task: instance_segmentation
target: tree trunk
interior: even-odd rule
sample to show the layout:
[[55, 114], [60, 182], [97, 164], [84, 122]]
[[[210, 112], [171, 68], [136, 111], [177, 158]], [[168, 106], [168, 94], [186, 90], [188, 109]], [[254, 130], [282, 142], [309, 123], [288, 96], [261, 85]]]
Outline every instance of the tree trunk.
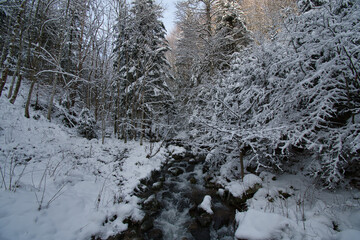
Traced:
[[[20, 71], [21, 65], [21, 54], [23, 46], [23, 40], [22, 17], [25, 12], [25, 8], [27, 0], [24, 0], [20, 6], [20, 10], [17, 16], [17, 21], [15, 27], [14, 34], [14, 38], [12, 39], [12, 43], [13, 44], [15, 44], [16, 38], [16, 32], [18, 32], [18, 36], [20, 41], [19, 44], [19, 50], [17, 62], [16, 67], [16, 71], [15, 75], [12, 80], [11, 85], [9, 89], [8, 96], [7, 96], [9, 99], [12, 98], [10, 101], [11, 103], [15, 102], [17, 95], [17, 93], [19, 89], [15, 90], [15, 95], [12, 99], [13, 92], [13, 88], [15, 84], [15, 77], [19, 78], [18, 79], [16, 84], [16, 88], [20, 88], [21, 80], [22, 79]], [[13, 45], [12, 46], [12, 50], [11, 55], [13, 55], [14, 48]]]
[[144, 98], [144, 89], [142, 92], [141, 98], [140, 102], [141, 100], [141, 110], [142, 108], [141, 115], [141, 125], [140, 132], [141, 130], [140, 135], [140, 145], [141, 147], [143, 145], [143, 141], [145, 129], [145, 125], [144, 121], [145, 115]]
[[244, 151], [242, 147], [240, 150], [239, 161], [240, 159], [240, 170], [242, 182], [244, 179], [244, 163], [243, 159], [244, 155]]
[[9, 68], [5, 68], [5, 69], [2, 74], [1, 82], [0, 87], [0, 97], [2, 94], [2, 92], [6, 83], [8, 74], [9, 72]]
[[52, 92], [49, 100], [48, 107], [47, 118], [50, 122], [51, 120], [51, 114], [53, 106], [54, 97], [56, 92], [56, 87], [58, 79], [58, 73], [56, 73], [53, 80]]
[[21, 84], [22, 80], [22, 74], [18, 74], [20, 75], [18, 76], [14, 92], [10, 100], [10, 103], [13, 104], [15, 103]]
[[32, 72], [31, 75], [31, 84], [29, 90], [27, 99], [25, 107], [25, 116], [26, 118], [30, 118], [29, 109], [30, 106], [32, 93], [36, 82], [36, 78], [34, 76]]
[[17, 74], [15, 74], [12, 79], [11, 82], [8, 92], [7, 97], [9, 99], [11, 98], [13, 90], [14, 87]]
[[2, 48], [2, 51], [0, 61], [0, 67], [2, 68], [4, 66], [4, 62], [8, 53], [8, 45], [7, 47], [8, 42], [9, 41], [5, 42]]

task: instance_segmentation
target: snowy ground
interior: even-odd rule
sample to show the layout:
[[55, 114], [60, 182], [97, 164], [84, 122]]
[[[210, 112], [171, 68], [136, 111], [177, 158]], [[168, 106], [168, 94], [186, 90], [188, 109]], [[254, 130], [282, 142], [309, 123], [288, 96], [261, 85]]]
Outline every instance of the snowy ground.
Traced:
[[[145, 144], [142, 148], [136, 141], [125, 144], [115, 139], [106, 139], [104, 146], [99, 140], [88, 140], [76, 136], [75, 130], [48, 121], [42, 116], [37, 120], [24, 118], [24, 98], [21, 93], [15, 105], [11, 105], [5, 96], [0, 97], [0, 215], [0, 240], [35, 240], [89, 239], [94, 235], [105, 237], [128, 228], [122, 221], [127, 218], [139, 219], [144, 217], [137, 204], [139, 199], [130, 195], [140, 179], [148, 176], [153, 169], [159, 169], [168, 156], [164, 149], [152, 159], [145, 158], [150, 148]], [[355, 240], [360, 239], [360, 191], [353, 189], [339, 190], [332, 192], [314, 187], [313, 182], [300, 174], [276, 176], [264, 172], [258, 177], [254, 175], [247, 175], [244, 183], [240, 181], [219, 181], [235, 196], [240, 196], [250, 187], [256, 183], [261, 184], [262, 188], [247, 202], [249, 211], [236, 214], [238, 224], [235, 237], [247, 239], [310, 239]], [[204, 198], [203, 208], [211, 212], [211, 199]], [[169, 152], [180, 153], [180, 148], [170, 147]], [[222, 170], [222, 175], [227, 176], [226, 165]]]
[[300, 174], [296, 175], [290, 175], [286, 174], [276, 177], [272, 174], [264, 172], [260, 174], [261, 180], [250, 174], [249, 175], [253, 177], [245, 177], [244, 183], [236, 182], [230, 182], [226, 188], [236, 196], [245, 189], [250, 187], [256, 183], [261, 183], [262, 187], [257, 192], [252, 199], [247, 200], [248, 209], [249, 208], [247, 212], [240, 212], [236, 213], [237, 229], [235, 236], [240, 239], [290, 239], [349, 240], [356, 240], [360, 239], [360, 192], [354, 189], [340, 190], [333, 192], [324, 189], [320, 189], [309, 179]]
[[0, 240], [59, 239], [90, 239], [92, 235], [106, 237], [116, 232], [126, 229], [127, 225], [122, 222], [125, 218], [141, 219], [142, 214], [137, 205], [138, 199], [129, 195], [140, 179], [148, 176], [153, 169], [158, 169], [166, 158], [166, 152], [163, 150], [150, 160], [145, 157], [149, 149], [146, 145], [142, 147], [136, 142], [131, 142], [125, 145], [117, 140], [107, 138], [103, 146], [100, 140], [88, 140], [76, 136], [74, 130], [49, 122], [42, 115], [38, 121], [32, 118], [28, 119], [24, 118], [24, 98], [21, 92], [15, 105], [11, 105], [5, 96], [0, 97], [0, 165], [1, 169], [0, 190]]

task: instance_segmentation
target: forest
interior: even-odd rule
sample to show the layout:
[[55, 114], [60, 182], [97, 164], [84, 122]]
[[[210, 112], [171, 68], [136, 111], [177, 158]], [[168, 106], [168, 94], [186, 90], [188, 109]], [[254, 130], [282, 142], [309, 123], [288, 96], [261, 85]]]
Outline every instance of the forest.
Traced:
[[177, 0], [175, 26], [170, 32], [164, 27], [163, 14], [167, 4], [152, 0], [0, 0], [0, 240], [19, 239], [190, 239], [360, 239], [360, 0]]

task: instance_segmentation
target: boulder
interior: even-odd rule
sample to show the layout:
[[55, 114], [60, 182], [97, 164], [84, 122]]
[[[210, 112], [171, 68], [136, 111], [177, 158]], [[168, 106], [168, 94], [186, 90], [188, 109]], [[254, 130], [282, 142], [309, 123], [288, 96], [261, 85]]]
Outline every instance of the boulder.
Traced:
[[178, 167], [171, 167], [167, 170], [174, 176], [178, 176], [183, 173], [184, 173], [184, 170], [182, 168]]
[[161, 230], [159, 229], [153, 229], [149, 231], [148, 234], [147, 233], [149, 239], [155, 240], [159, 240], [163, 239], [163, 234]]

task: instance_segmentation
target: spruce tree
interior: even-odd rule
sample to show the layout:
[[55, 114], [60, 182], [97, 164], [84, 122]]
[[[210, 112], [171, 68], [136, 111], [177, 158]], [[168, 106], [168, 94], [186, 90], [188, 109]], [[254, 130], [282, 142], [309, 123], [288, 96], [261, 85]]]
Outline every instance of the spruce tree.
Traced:
[[165, 57], [165, 52], [168, 51], [168, 44], [165, 38], [165, 28], [163, 24], [159, 19], [161, 15], [161, 8], [151, 0], [137, 0], [132, 3], [128, 20], [119, 24], [119, 33], [116, 50], [117, 58], [116, 67], [119, 73], [117, 82], [119, 110], [120, 114], [118, 122], [120, 123], [119, 130], [122, 129], [119, 137], [128, 138], [140, 138], [140, 144], [146, 132], [152, 138], [155, 132], [160, 134], [164, 129], [164, 124], [172, 105], [173, 97], [167, 85], [166, 81], [171, 78], [169, 71], [170, 66]]

